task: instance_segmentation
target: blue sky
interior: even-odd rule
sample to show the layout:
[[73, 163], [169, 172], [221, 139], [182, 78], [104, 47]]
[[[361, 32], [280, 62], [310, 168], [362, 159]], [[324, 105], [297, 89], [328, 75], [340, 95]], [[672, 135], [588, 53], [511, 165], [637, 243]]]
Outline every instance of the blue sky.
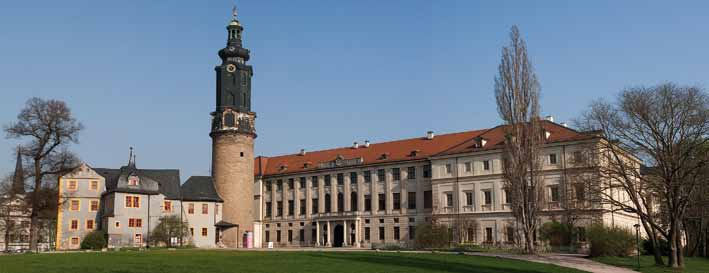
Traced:
[[[684, 1], [364, 1], [237, 1], [240, 20], [245, 27], [245, 46], [252, 51], [253, 79], [253, 110], [258, 113], [256, 151], [260, 155], [275, 155], [350, 145], [354, 141], [380, 141], [421, 136], [428, 130], [444, 133], [494, 126], [499, 123], [492, 88], [502, 45], [507, 44], [510, 25], [517, 24], [528, 44], [530, 55], [542, 87], [542, 112], [565, 122], [577, 116], [594, 98], [612, 98], [621, 88], [669, 81], [706, 87], [709, 66], [709, 28], [705, 27], [709, 3]], [[209, 174], [211, 151], [209, 112], [214, 109], [215, 67], [219, 62], [216, 52], [225, 45], [227, 23], [233, 1], [5, 1], [0, 6], [0, 125], [11, 123], [27, 99], [34, 96], [65, 100], [86, 128], [73, 148], [83, 160], [96, 167], [118, 167], [127, 162], [129, 145], [135, 147], [140, 168], [179, 168], [183, 177]], [[4, 138], [0, 141], [0, 172], [9, 172], [14, 165], [12, 151], [18, 141]]]

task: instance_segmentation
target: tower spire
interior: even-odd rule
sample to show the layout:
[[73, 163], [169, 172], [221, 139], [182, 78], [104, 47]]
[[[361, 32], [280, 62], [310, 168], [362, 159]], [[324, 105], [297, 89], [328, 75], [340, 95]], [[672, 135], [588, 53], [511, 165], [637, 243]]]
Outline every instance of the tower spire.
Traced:
[[15, 194], [23, 194], [25, 193], [24, 184], [24, 177], [25, 179], [22, 163], [22, 151], [21, 146], [18, 146], [17, 151], [17, 158], [15, 170], [13, 178], [12, 191]]
[[133, 146], [129, 147], [130, 152], [129, 154], [129, 158], [128, 167], [133, 168], [135, 168], [135, 156], [133, 152]]

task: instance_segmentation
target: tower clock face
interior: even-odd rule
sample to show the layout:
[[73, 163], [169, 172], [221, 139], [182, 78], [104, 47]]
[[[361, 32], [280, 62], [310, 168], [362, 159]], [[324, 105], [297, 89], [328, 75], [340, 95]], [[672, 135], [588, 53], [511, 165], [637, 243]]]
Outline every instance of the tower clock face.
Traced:
[[226, 67], [226, 70], [229, 72], [235, 72], [236, 70], [236, 66], [232, 64], [228, 64]]

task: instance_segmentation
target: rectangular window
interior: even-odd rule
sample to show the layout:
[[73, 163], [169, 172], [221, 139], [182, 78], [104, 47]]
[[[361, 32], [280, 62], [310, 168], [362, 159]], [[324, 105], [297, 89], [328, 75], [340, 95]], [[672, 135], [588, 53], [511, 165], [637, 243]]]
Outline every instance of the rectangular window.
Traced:
[[266, 202], [265, 205], [265, 209], [266, 217], [271, 217], [272, 213], [272, 203], [270, 202]]
[[172, 206], [171, 201], [164, 201], [163, 204], [163, 209], [164, 211], [170, 213], [168, 212], [172, 212]]
[[412, 166], [407, 168], [407, 179], [411, 180], [416, 179], [416, 168]]
[[80, 239], [77, 237], [72, 237], [71, 240], [71, 244], [75, 246], [78, 245], [79, 245]]
[[408, 204], [408, 209], [416, 209], [416, 199], [417, 195], [416, 192], [408, 192], [407, 200]]
[[331, 175], [325, 175], [324, 178], [324, 183], [326, 187], [329, 187], [331, 184]]
[[319, 183], [318, 176], [312, 176], [311, 181], [311, 187], [313, 188], [317, 188], [319, 187]]
[[90, 211], [94, 212], [98, 211], [99, 205], [99, 201], [97, 200], [91, 200], [90, 203]]
[[300, 177], [299, 182], [299, 189], [305, 189], [306, 185], [306, 178], [304, 177]]
[[507, 227], [506, 230], [506, 236], [507, 242], [512, 243], [514, 243], [514, 228], [512, 227]]
[[379, 240], [384, 241], [385, 239], [385, 228], [382, 226], [380, 226], [379, 229]]
[[268, 180], [270, 181], [266, 181], [265, 184], [266, 191], [271, 191], [272, 189], [272, 181]]
[[453, 194], [450, 192], [446, 193], [445, 192], [446, 203], [446, 207], [453, 207]]
[[429, 164], [423, 166], [423, 177], [426, 178], [431, 178], [431, 165]]
[[579, 227], [577, 228], [578, 240], [580, 242], [586, 242], [586, 231], [585, 227]]
[[193, 237], [194, 237], [194, 228], [190, 227], [189, 229], [190, 233], [190, 236]]
[[549, 159], [549, 164], [553, 165], [557, 164], [557, 155], [555, 154], [550, 154], [548, 155]]
[[402, 207], [400, 206], [401, 200], [400, 193], [392, 193], [393, 201], [393, 208], [394, 210], [398, 210]]
[[140, 197], [138, 196], [125, 196], [125, 207], [128, 208], [140, 208]]
[[367, 170], [368, 171], [364, 171], [363, 177], [364, 175], [364, 182], [367, 183], [373, 182], [372, 181], [372, 176], [371, 171]]
[[115, 228], [120, 228], [120, 222], [119, 221], [115, 221], [114, 226], [115, 224]]
[[350, 172], [350, 184], [357, 184], [358, 181], [357, 174], [356, 172]]
[[201, 236], [203, 237], [207, 237], [208, 235], [208, 229], [206, 228], [201, 228]]
[[451, 174], [452, 172], [452, 165], [450, 164], [445, 164], [444, 169], [445, 174]]
[[293, 239], [293, 235], [292, 230], [288, 230], [288, 242], [291, 243], [292, 243]]
[[90, 182], [90, 190], [97, 191], [98, 189], [98, 181], [94, 180], [93, 180], [91, 181]]
[[490, 161], [488, 160], [484, 160], [483, 163], [483, 170], [488, 171], [490, 170]]
[[195, 206], [194, 208], [194, 203], [188, 203], [188, 214], [194, 214]]
[[312, 205], [311, 212], [312, 213], [314, 214], [319, 212], [319, 207], [318, 200], [317, 198], [313, 198], [311, 201], [311, 207]]
[[338, 173], [337, 176], [337, 185], [340, 186], [344, 185], [344, 174], [342, 173]]
[[371, 199], [371, 195], [365, 195], [364, 198], [364, 210], [367, 211], [371, 211], [371, 204], [372, 206]]
[[78, 186], [78, 184], [76, 180], [69, 180], [68, 183], [67, 188], [69, 191], [73, 191], [77, 190]]
[[208, 204], [202, 204], [202, 214], [206, 215], [207, 213], [208, 215], [209, 207], [208, 209]]
[[70, 211], [79, 211], [80, 209], [80, 200], [75, 199], [71, 199], [73, 200], [70, 200]]
[[431, 209], [432, 207], [432, 191], [424, 191], [424, 209]]
[[290, 190], [294, 189], [294, 178], [289, 178], [288, 181], [288, 189]]
[[473, 192], [465, 192], [466, 200], [466, 205], [468, 206], [472, 206], [473, 204]]
[[283, 216], [283, 202], [281, 201], [279, 201], [275, 204], [277, 204], [277, 212], [276, 216], [280, 217]]
[[279, 244], [281, 241], [281, 230], [277, 230], [276, 233], [276, 240]]
[[396, 240], [400, 240], [400, 227], [396, 226], [394, 228], [394, 239]]
[[293, 216], [294, 214], [294, 200], [288, 200], [288, 214], [289, 216]]
[[485, 242], [488, 243], [492, 243], [493, 241], [493, 232], [492, 228], [488, 227], [486, 228], [485, 229]]
[[409, 238], [410, 240], [414, 240], [415, 238], [415, 226], [409, 226]]
[[505, 197], [505, 204], [509, 204], [512, 199], [510, 198], [512, 197], [511, 192], [509, 189], [503, 189]]
[[306, 200], [304, 199], [300, 199], [299, 210], [299, 215], [305, 215], [306, 213]]
[[143, 235], [141, 234], [135, 234], [134, 237], [134, 244], [137, 245], [142, 245], [143, 241]]
[[385, 210], [386, 199], [385, 194], [379, 194], [378, 197], [378, 210], [380, 211]]
[[385, 170], [383, 169], [378, 169], [377, 172], [378, 182], [384, 182], [385, 180]]
[[129, 218], [129, 222], [128, 227], [131, 227], [138, 228], [142, 227], [142, 219], [138, 218]]
[[369, 241], [370, 239], [370, 227], [365, 227], [364, 230], [364, 239], [365, 241]]
[[266, 242], [270, 242], [270, 231], [266, 230], [268, 231], [265, 231], [265, 240]]
[[551, 201], [554, 202], [558, 202], [560, 198], [559, 191], [559, 187], [556, 185], [552, 186], [550, 186], [550, 191]]
[[574, 185], [576, 199], [579, 200], [585, 200], [585, 189], [584, 184], [580, 183], [578, 183]]
[[276, 183], [276, 186], [278, 191], [282, 191], [283, 189], [283, 181], [282, 179], [278, 179]]
[[302, 227], [299, 231], [299, 241], [301, 242], [305, 242], [305, 231]]
[[465, 162], [464, 164], [464, 168], [465, 172], [469, 173], [472, 172], [472, 163], [470, 162]]
[[401, 173], [400, 168], [392, 168], [392, 173], [393, 181], [397, 181], [401, 180]]
[[484, 200], [484, 204], [487, 205], [491, 205], [492, 203], [492, 191], [490, 190], [483, 190]]
[[219, 215], [219, 204], [215, 204], [214, 207], [214, 215]]
[[71, 220], [70, 225], [70, 230], [78, 230], [79, 225], [79, 221], [77, 220]]

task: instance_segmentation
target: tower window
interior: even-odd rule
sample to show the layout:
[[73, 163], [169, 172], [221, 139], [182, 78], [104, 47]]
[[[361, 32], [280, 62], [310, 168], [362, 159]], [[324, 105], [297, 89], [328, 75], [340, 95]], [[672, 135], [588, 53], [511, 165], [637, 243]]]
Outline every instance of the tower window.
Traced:
[[233, 127], [235, 122], [235, 118], [233, 113], [229, 113], [225, 114], [225, 119], [224, 117], [225, 126], [229, 127]]
[[240, 156], [243, 157], [244, 157], [244, 152], [240, 152]]

